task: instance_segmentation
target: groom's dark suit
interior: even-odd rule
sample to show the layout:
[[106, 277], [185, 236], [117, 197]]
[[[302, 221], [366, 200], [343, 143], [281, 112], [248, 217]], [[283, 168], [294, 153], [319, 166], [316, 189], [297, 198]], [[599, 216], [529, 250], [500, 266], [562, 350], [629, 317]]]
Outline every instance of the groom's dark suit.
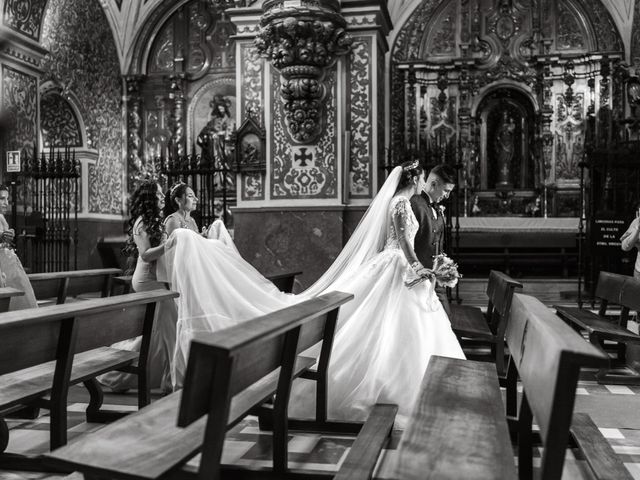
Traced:
[[[433, 268], [433, 260], [435, 256], [442, 252], [442, 246], [445, 229], [445, 223], [441, 210], [436, 206], [431, 207], [431, 200], [425, 192], [411, 196], [410, 202], [415, 216], [419, 223], [419, 227], [414, 240], [414, 250], [417, 257], [424, 267], [429, 268]], [[450, 312], [448, 300], [442, 288], [438, 287], [436, 292], [447, 314], [450, 315]]]
[[[442, 214], [437, 207], [433, 208], [430, 205], [431, 201], [426, 193], [422, 192], [411, 197], [410, 201], [413, 212], [419, 224], [419, 228], [415, 237], [414, 244], [414, 250], [418, 259], [425, 268], [432, 268], [433, 264], [433, 257], [441, 252], [445, 228], [445, 222]], [[437, 217], [434, 220], [434, 210]]]

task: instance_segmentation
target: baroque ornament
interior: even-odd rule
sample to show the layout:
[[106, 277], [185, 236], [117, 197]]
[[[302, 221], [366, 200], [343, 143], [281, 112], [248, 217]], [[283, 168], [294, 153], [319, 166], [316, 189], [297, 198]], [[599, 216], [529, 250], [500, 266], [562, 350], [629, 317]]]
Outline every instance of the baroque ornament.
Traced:
[[280, 92], [284, 105], [286, 125], [289, 133], [295, 142], [307, 144], [315, 142], [322, 131], [323, 103], [326, 93], [324, 78], [325, 72], [334, 65], [338, 57], [350, 51], [352, 40], [346, 30], [346, 21], [340, 14], [340, 5], [338, 0], [268, 0], [264, 2], [260, 33], [256, 37], [255, 45], [259, 54], [267, 58], [281, 74], [282, 79]]

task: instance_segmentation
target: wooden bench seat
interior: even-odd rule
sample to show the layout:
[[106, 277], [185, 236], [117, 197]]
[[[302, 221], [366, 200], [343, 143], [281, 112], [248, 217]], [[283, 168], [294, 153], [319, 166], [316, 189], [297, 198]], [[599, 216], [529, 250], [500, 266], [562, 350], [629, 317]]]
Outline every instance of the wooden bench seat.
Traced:
[[[597, 314], [585, 309], [560, 306], [554, 305], [557, 315], [578, 330], [583, 330], [588, 334], [590, 342], [599, 348], [604, 348], [604, 341], [619, 342], [618, 361], [622, 364], [625, 360], [625, 344], [640, 344], [640, 335], [626, 329], [630, 310], [640, 310], [640, 281], [631, 277], [602, 271], [599, 275], [596, 291], [596, 296], [601, 300]], [[610, 384], [640, 384], [640, 374], [611, 374], [607, 367], [597, 371], [596, 378], [599, 383]], [[612, 304], [621, 306], [618, 318], [613, 320], [607, 317], [607, 310]]]
[[339, 306], [352, 298], [351, 294], [332, 292], [215, 333], [203, 335], [191, 344], [184, 389], [73, 443], [46, 456], [53, 467], [73, 469], [92, 475], [126, 479], [173, 478], [195, 478], [193, 467], [184, 464], [199, 451], [203, 451], [195, 474], [200, 478], [219, 479], [221, 474], [220, 460], [226, 431], [254, 408], [275, 393], [273, 446], [274, 472], [282, 477], [287, 469], [287, 431], [286, 412], [292, 380], [316, 361], [298, 356], [319, 331], [333, 333], [325, 327], [336, 318]]
[[572, 438], [578, 447], [582, 452], [593, 473], [598, 480], [632, 480], [633, 478], [629, 471], [625, 467], [621, 459], [615, 452], [588, 414], [582, 413], [577, 413], [573, 415], [570, 433]]
[[[24, 405], [34, 399], [42, 397], [51, 391], [53, 378], [56, 366], [56, 361], [51, 361], [36, 366], [7, 374], [0, 377], [2, 384], [0, 388], [0, 404], [6, 410], [15, 405]], [[71, 375], [69, 380], [71, 384], [79, 383], [106, 372], [116, 370], [137, 360], [139, 352], [120, 350], [108, 347], [101, 347], [87, 352], [80, 353], [74, 357]]]
[[122, 273], [121, 269], [113, 268], [105, 268], [103, 269], [96, 269], [54, 272], [28, 274], [27, 276], [33, 288], [35, 296], [38, 301], [44, 301], [55, 298], [55, 304], [64, 304], [70, 296], [84, 295], [97, 292], [100, 297], [105, 297], [110, 295], [112, 278]]
[[391, 404], [377, 404], [374, 405], [344, 461], [338, 473], [334, 476], [334, 480], [346, 480], [371, 479], [380, 453], [389, 437], [392, 430], [397, 412], [399, 406]]
[[452, 304], [450, 308], [451, 313], [450, 318], [452, 329], [461, 341], [466, 338], [485, 341], [491, 343], [497, 370], [499, 375], [503, 375], [505, 371], [505, 350], [504, 335], [509, 316], [509, 312], [513, 295], [516, 288], [522, 289], [522, 284], [512, 279], [504, 273], [492, 270], [489, 276], [487, 287], [488, 304], [486, 314], [478, 307]]
[[408, 428], [404, 431], [399, 448], [396, 478], [406, 480], [431, 478], [446, 479], [516, 479], [516, 471], [506, 418], [503, 411], [501, 393], [495, 369], [490, 363], [431, 356], [421, 387], [419, 397], [412, 413]]
[[[536, 298], [515, 293], [507, 330], [507, 342], [511, 355], [508, 367], [506, 389], [507, 397], [517, 397], [517, 376], [521, 378], [523, 389], [522, 398], [517, 418], [510, 418], [518, 440], [518, 461], [520, 478], [533, 478], [533, 459], [534, 437], [532, 426], [534, 419], [540, 430], [540, 440], [543, 446], [539, 478], [554, 480], [561, 478], [566, 450], [569, 445], [571, 426], [574, 420], [573, 409], [580, 370], [585, 367], [602, 367], [608, 364], [608, 356], [598, 348], [584, 341], [581, 335], [564, 323]], [[586, 429], [586, 422], [578, 423], [575, 432], [582, 439], [590, 438], [591, 447], [582, 451], [587, 457], [599, 451], [606, 451], [607, 441], [596, 428]], [[619, 457], [613, 456], [608, 459], [619, 469], [625, 470]], [[602, 461], [593, 457], [589, 463]], [[578, 422], [585, 417], [577, 416]]]
[[24, 296], [24, 292], [20, 290], [10, 287], [2, 287], [0, 290], [0, 313], [9, 311], [10, 306], [11, 298], [15, 297]]
[[[101, 452], [100, 456], [91, 464], [91, 468], [82, 469], [94, 473], [107, 472], [111, 474], [117, 472], [142, 479], [155, 479], [167, 472], [173, 466], [191, 458], [200, 451], [204, 437], [207, 417], [202, 417], [185, 428], [178, 427], [176, 422], [180, 409], [182, 392], [175, 392], [132, 414], [125, 419], [106, 426], [99, 431], [99, 435], [94, 435], [69, 444], [67, 451], [74, 451], [73, 456], [65, 454], [65, 450], [56, 451], [52, 456], [65, 455], [68, 460], [85, 457], [85, 452], [97, 450]], [[232, 428], [247, 415], [249, 410], [269, 397], [276, 391], [280, 370], [277, 369], [256, 383], [232, 398], [226, 429]], [[316, 362], [313, 358], [297, 357], [294, 376], [298, 376], [304, 369]], [[162, 451], [163, 461], [157, 461], [158, 451]]]
[[[174, 298], [179, 294], [165, 290], [157, 290], [117, 297], [96, 299], [68, 305], [57, 305], [45, 309], [35, 308], [0, 314], [0, 444], [2, 453], [8, 444], [9, 434], [4, 417], [22, 406], [44, 407], [51, 411], [50, 444], [54, 448], [65, 444], [67, 435], [67, 393], [70, 384], [84, 382], [91, 394], [87, 415], [99, 412], [102, 402], [102, 393], [94, 377], [115, 369], [127, 368], [139, 377], [139, 407], [149, 403], [147, 358], [157, 302]], [[3, 468], [24, 469], [40, 469], [41, 463], [36, 459], [1, 453], [0, 464]], [[140, 352], [122, 351], [108, 346], [114, 343], [141, 335], [142, 341]]]

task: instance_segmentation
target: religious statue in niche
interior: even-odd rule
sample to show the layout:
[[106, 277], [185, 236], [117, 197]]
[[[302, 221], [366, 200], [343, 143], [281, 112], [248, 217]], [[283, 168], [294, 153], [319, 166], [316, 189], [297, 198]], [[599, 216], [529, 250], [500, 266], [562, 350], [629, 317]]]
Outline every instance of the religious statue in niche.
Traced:
[[201, 151], [203, 163], [210, 165], [213, 164], [216, 169], [222, 170], [215, 175], [215, 186], [221, 188], [223, 184], [223, 177], [226, 177], [227, 187], [232, 188], [234, 183], [232, 176], [223, 171], [230, 168], [229, 162], [231, 153], [232, 137], [235, 131], [235, 122], [232, 116], [231, 111], [232, 102], [228, 97], [220, 95], [214, 95], [209, 104], [211, 111], [208, 122], [201, 130], [196, 140], [196, 144], [203, 150]]
[[509, 188], [512, 186], [511, 179], [511, 165], [514, 154], [515, 142], [515, 133], [516, 125], [512, 117], [504, 110], [501, 122], [496, 133], [494, 141], [494, 145], [496, 157], [496, 162], [498, 169], [498, 179], [496, 183], [496, 188]]

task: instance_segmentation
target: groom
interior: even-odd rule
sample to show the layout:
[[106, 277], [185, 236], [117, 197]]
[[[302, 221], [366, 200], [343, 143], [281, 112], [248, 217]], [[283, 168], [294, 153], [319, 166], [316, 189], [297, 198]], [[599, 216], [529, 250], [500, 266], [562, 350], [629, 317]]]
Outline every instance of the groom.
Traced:
[[[412, 209], [419, 224], [419, 228], [414, 241], [414, 248], [417, 258], [425, 268], [433, 268], [433, 260], [435, 256], [442, 252], [442, 245], [445, 228], [445, 222], [442, 211], [439, 207], [438, 203], [447, 198], [455, 187], [457, 172], [450, 166], [443, 164], [439, 164], [430, 171], [426, 179], [426, 183], [423, 191], [413, 196], [410, 201]], [[445, 310], [449, 314], [449, 305], [445, 293], [441, 288], [437, 288], [436, 292]]]

